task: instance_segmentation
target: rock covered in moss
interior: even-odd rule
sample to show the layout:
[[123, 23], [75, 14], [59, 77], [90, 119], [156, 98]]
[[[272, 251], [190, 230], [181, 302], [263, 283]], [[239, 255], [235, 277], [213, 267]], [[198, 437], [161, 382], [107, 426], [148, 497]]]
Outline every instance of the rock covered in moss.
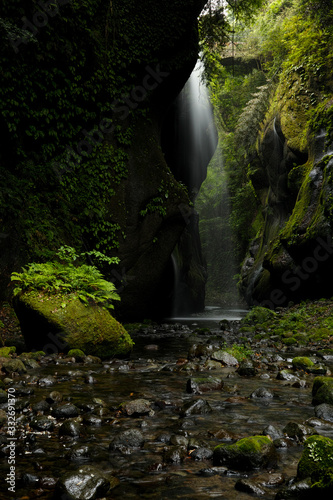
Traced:
[[270, 467], [276, 465], [277, 460], [277, 456], [275, 448], [270, 438], [266, 436], [253, 436], [244, 438], [232, 444], [222, 444], [217, 446], [214, 450], [213, 461], [214, 459], [214, 465], [225, 465], [240, 470], [253, 470], [253, 469]]
[[297, 478], [302, 479], [309, 477], [315, 472], [319, 472], [321, 473], [328, 469], [333, 469], [333, 439], [319, 435], [314, 436], [310, 436], [304, 443], [304, 447], [302, 455], [297, 467]]
[[75, 295], [66, 296], [66, 304], [63, 296], [48, 296], [35, 293], [25, 293], [15, 299], [14, 304], [15, 311], [18, 317], [25, 340], [29, 349], [41, 349], [48, 354], [67, 352], [72, 349], [79, 349], [85, 353], [97, 356], [101, 358], [106, 358], [129, 353], [133, 346], [132, 340], [122, 325], [104, 308], [94, 305], [83, 304]]
[[46, 355], [44, 351], [34, 351], [30, 352], [22, 352], [19, 357], [24, 360], [28, 359], [33, 360], [39, 361], [40, 359]]
[[313, 397], [312, 404], [316, 406], [324, 403], [328, 404], [333, 405], [333, 378], [331, 377], [319, 376], [314, 379], [312, 390], [312, 395]]
[[76, 361], [84, 361], [84, 360], [86, 357], [85, 353], [80, 349], [72, 349], [67, 352], [68, 356], [73, 357], [74, 357]]
[[319, 375], [323, 374], [323, 375], [327, 373], [327, 368], [323, 365], [314, 363], [310, 358], [306, 357], [296, 357], [292, 359], [293, 368], [297, 370], [302, 370], [308, 373], [318, 374]]
[[0, 357], [10, 357], [10, 355], [16, 352], [16, 347], [14, 346], [8, 346], [10, 347], [5, 346], [1, 348], [0, 349]]
[[26, 373], [27, 370], [23, 362], [19, 359], [15, 359], [3, 357], [4, 358], [0, 358], [0, 367], [5, 373], [10, 374], [14, 372], [20, 373]]
[[250, 326], [259, 326], [271, 320], [276, 318], [277, 314], [270, 309], [261, 306], [253, 307], [241, 321], [241, 327]]
[[296, 357], [292, 359], [292, 364], [295, 369], [303, 370], [306, 371], [310, 371], [315, 365], [315, 364], [310, 358], [306, 357]]

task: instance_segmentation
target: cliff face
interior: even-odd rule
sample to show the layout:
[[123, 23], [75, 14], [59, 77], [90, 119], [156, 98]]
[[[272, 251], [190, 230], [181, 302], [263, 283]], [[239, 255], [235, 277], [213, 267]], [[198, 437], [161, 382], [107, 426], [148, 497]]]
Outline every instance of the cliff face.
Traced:
[[[104, 269], [106, 276], [117, 284], [122, 300], [118, 314], [125, 318], [148, 317], [165, 314], [173, 285], [173, 278], [170, 274], [170, 255], [193, 214], [186, 188], [179, 184], [166, 162], [161, 147], [161, 128], [168, 109], [191, 73], [198, 55], [197, 17], [204, 5], [205, 0], [143, 0], [138, 7], [135, 0], [59, 1], [55, 4], [42, 6], [36, 1], [15, 0], [2, 8], [0, 23], [1, 47], [1, 64], [5, 68], [2, 95], [0, 128], [3, 144], [0, 154], [1, 194], [0, 198], [1, 228], [0, 282], [2, 299], [8, 295], [9, 274], [28, 261], [47, 260], [60, 245], [67, 244], [83, 250], [97, 250], [120, 259], [118, 267]], [[193, 295], [203, 297], [204, 271], [194, 284]]]
[[257, 144], [257, 155], [251, 166], [253, 174], [252, 181], [258, 196], [262, 203], [265, 221], [256, 239], [251, 242], [249, 252], [243, 264], [241, 276], [241, 289], [249, 304], [262, 305], [272, 308], [287, 305], [289, 301], [297, 302], [309, 298], [332, 297], [333, 287], [330, 277], [333, 269], [332, 218], [332, 166], [333, 162], [332, 135], [332, 87], [329, 71], [315, 78], [305, 72], [307, 71], [301, 66], [280, 80], [274, 95]]

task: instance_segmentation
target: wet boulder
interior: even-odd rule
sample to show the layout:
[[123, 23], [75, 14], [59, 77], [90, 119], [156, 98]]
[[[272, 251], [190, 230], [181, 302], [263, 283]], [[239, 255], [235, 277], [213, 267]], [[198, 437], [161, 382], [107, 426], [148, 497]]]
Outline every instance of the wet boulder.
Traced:
[[38, 385], [42, 387], [46, 387], [55, 385], [57, 381], [56, 378], [51, 375], [48, 375], [44, 377], [39, 378]]
[[247, 359], [246, 359], [242, 361], [241, 362], [237, 370], [240, 376], [248, 377], [252, 377], [256, 375], [257, 371], [254, 364], [251, 360]]
[[292, 383], [296, 383], [300, 381], [299, 377], [298, 377], [289, 370], [285, 369], [279, 371], [276, 378], [279, 380], [287, 381], [288, 382]]
[[189, 393], [200, 394], [211, 391], [217, 390], [221, 390], [224, 384], [222, 380], [218, 378], [210, 377], [197, 377], [191, 378], [187, 381], [186, 387], [186, 391]]
[[211, 449], [204, 447], [200, 447], [198, 448], [193, 450], [190, 455], [191, 459], [198, 461], [206, 460], [210, 460], [213, 456], [213, 452]]
[[67, 458], [72, 461], [80, 462], [87, 461], [91, 459], [92, 453], [88, 445], [76, 445], [66, 454], [66, 458]]
[[37, 416], [31, 421], [30, 426], [33, 429], [39, 431], [52, 431], [54, 427], [54, 419], [50, 418], [47, 416]]
[[151, 415], [151, 417], [154, 413], [151, 407], [151, 403], [148, 400], [144, 399], [135, 399], [135, 400], [121, 404], [121, 411], [128, 416], [132, 416], [135, 417], [143, 415]]
[[284, 488], [279, 491], [276, 496], [274, 500], [285, 500], [306, 499], [311, 500], [311, 479], [307, 478], [299, 481], [293, 480]]
[[250, 398], [253, 399], [270, 399], [274, 397], [274, 394], [268, 389], [264, 387], [260, 387], [251, 393]]
[[261, 496], [265, 494], [265, 491], [261, 485], [256, 483], [255, 481], [244, 478], [241, 478], [236, 482], [235, 487], [236, 490], [239, 491], [251, 494], [258, 496]]
[[187, 417], [193, 415], [198, 415], [207, 414], [212, 412], [212, 409], [208, 402], [202, 399], [197, 399], [197, 400], [186, 403], [183, 406], [180, 413], [182, 417]]
[[214, 352], [213, 352], [211, 356], [211, 359], [215, 361], [219, 361], [221, 363], [225, 366], [238, 366], [238, 360], [233, 356], [227, 352], [223, 350], [218, 350]]
[[273, 441], [279, 439], [283, 438], [284, 435], [283, 432], [278, 429], [272, 425], [269, 425], [265, 427], [262, 433], [263, 435], [270, 436], [270, 437]]
[[74, 419], [68, 419], [63, 422], [59, 429], [59, 435], [62, 436], [76, 437], [80, 436], [81, 429], [81, 425], [82, 418], [79, 417], [78, 419], [72, 418]]
[[71, 403], [67, 402], [68, 403], [60, 403], [54, 406], [53, 410], [52, 411], [52, 416], [56, 418], [73, 418], [78, 416], [79, 414], [79, 410], [76, 406]]
[[222, 444], [217, 446], [214, 450], [213, 459], [214, 465], [222, 465], [239, 470], [250, 470], [275, 466], [277, 462], [277, 454], [273, 443], [269, 437], [265, 436], [252, 436], [250, 437], [244, 438], [232, 444]]
[[[79, 470], [68, 472], [61, 476], [56, 485], [55, 494], [56, 498], [66, 498], [66, 500], [94, 500], [105, 496], [112, 486], [110, 479], [101, 473], [99, 469], [89, 465], [81, 466]], [[118, 484], [118, 481], [114, 478], [111, 480]]]
[[187, 456], [187, 451], [184, 447], [180, 446], [170, 446], [172, 447], [168, 447], [164, 450], [163, 457], [164, 462], [170, 464], [177, 464], [183, 462], [184, 460]]
[[290, 422], [283, 428], [283, 432], [288, 438], [292, 439], [298, 443], [303, 443], [305, 439], [309, 436], [316, 434], [317, 434], [315, 430], [311, 427], [305, 424], [300, 424], [296, 422]]
[[213, 349], [214, 348], [210, 345], [198, 344], [193, 344], [190, 348], [188, 354], [188, 359], [190, 360], [198, 358], [205, 359], [206, 359], [211, 356]]
[[312, 390], [312, 394], [313, 398], [311, 403], [316, 406], [324, 403], [328, 404], [333, 405], [333, 378], [331, 377], [319, 376], [314, 379]]
[[333, 422], [333, 405], [327, 404], [328, 403], [323, 403], [315, 407], [315, 415], [316, 417], [329, 422]]
[[109, 450], [112, 451], [118, 450], [124, 453], [128, 454], [135, 449], [139, 449], [143, 447], [145, 440], [143, 434], [137, 429], [129, 429], [124, 431], [119, 432], [113, 439], [109, 445]]

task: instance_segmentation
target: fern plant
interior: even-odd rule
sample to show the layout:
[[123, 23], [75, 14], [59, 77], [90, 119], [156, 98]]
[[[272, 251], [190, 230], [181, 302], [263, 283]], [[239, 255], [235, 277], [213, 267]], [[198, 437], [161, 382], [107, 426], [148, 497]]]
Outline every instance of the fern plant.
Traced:
[[[72, 247], [61, 247], [56, 255], [60, 261], [41, 263], [31, 263], [26, 266], [21, 273], [13, 272], [11, 276], [11, 280], [17, 283], [12, 293], [16, 296], [24, 292], [41, 292], [47, 295], [77, 296], [84, 304], [93, 303], [108, 308], [114, 308], [112, 301], [120, 299], [115, 286], [112, 282], [106, 281], [98, 268], [93, 265], [84, 264], [75, 266], [74, 262], [80, 257]], [[99, 259], [103, 260], [109, 263], [118, 263], [118, 259], [107, 257], [97, 251]], [[66, 308], [66, 301], [64, 301], [61, 306]], [[89, 256], [93, 253], [89, 251]], [[86, 254], [79, 254], [82, 256]]]

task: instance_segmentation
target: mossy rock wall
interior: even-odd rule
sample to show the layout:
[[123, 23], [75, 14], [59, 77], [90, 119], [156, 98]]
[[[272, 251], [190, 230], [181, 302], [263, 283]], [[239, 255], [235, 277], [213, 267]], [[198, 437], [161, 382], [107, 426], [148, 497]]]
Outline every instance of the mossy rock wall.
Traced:
[[[0, 194], [0, 297], [5, 298], [10, 292], [8, 285], [10, 273], [28, 262], [50, 260], [52, 253], [65, 243], [79, 250], [95, 249], [120, 258], [120, 265], [109, 271], [107, 278], [115, 282], [120, 291], [122, 299], [118, 313], [128, 318], [149, 317], [152, 311], [161, 315], [172, 285], [165, 280], [171, 253], [186, 226], [186, 214], [191, 212], [190, 201], [185, 187], [180, 185], [166, 162], [160, 145], [162, 124], [169, 107], [189, 77], [198, 56], [197, 19], [205, 0], [144, 0], [139, 3], [133, 0], [95, 0], [60, 2], [57, 10], [50, 6], [42, 18], [35, 15], [42, 9], [37, 0], [14, 0], [3, 6], [0, 16], [0, 66], [6, 68], [2, 81], [3, 97], [0, 110], [0, 130], [4, 145], [0, 153], [0, 182], [3, 187]], [[29, 29], [22, 21], [22, 16], [30, 21]], [[202, 280], [194, 285], [203, 288]]]
[[104, 358], [129, 354], [133, 347], [133, 343], [129, 335], [122, 325], [105, 309], [99, 306], [83, 304], [76, 295], [62, 296], [49, 296], [30, 292], [17, 297], [14, 302], [15, 311], [18, 317], [27, 348], [31, 350], [42, 350], [47, 354], [51, 354], [70, 351], [72, 349], [79, 349], [88, 354]]
[[254, 161], [256, 166], [260, 165], [263, 172], [262, 177], [268, 178], [267, 195], [263, 202], [262, 188], [255, 185], [265, 218], [254, 244], [250, 245], [250, 251], [243, 264], [240, 283], [241, 290], [249, 304], [273, 308], [287, 305], [289, 301], [298, 302], [307, 298], [331, 297], [333, 293], [333, 284], [329, 277], [333, 270], [333, 252], [332, 237], [333, 229], [332, 206], [332, 143], [333, 139], [331, 126], [332, 104], [332, 87], [329, 69], [321, 79], [312, 77], [306, 70], [295, 66], [293, 70], [282, 72], [259, 136], [257, 146], [257, 157]]

